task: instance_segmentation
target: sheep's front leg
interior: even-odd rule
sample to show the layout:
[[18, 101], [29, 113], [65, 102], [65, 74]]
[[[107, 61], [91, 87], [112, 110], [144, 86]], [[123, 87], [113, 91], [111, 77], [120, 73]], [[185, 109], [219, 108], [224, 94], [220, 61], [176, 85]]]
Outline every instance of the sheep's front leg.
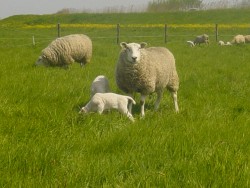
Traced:
[[179, 110], [177, 98], [177, 91], [173, 92], [171, 92], [174, 103], [175, 109], [175, 110], [178, 114]]
[[[132, 102], [129, 102], [128, 105], [128, 110], [131, 115], [132, 113]], [[128, 93], [128, 97], [129, 96], [133, 98], [132, 95], [132, 93]]]
[[163, 95], [163, 91], [161, 90], [157, 92], [157, 99], [155, 103], [155, 110], [158, 110], [159, 106], [161, 100]]
[[145, 103], [146, 95], [141, 95], [140, 101], [141, 107], [141, 116], [144, 117], [145, 117], [145, 114], [144, 109]]

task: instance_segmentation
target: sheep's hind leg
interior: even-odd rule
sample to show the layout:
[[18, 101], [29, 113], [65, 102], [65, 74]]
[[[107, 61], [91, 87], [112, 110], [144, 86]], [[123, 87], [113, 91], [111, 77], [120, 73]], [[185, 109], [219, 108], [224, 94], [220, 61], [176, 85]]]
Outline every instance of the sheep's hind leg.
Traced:
[[144, 117], [145, 117], [145, 114], [144, 109], [145, 103], [146, 95], [141, 95], [140, 101], [141, 107], [141, 116]]
[[171, 93], [174, 103], [176, 113], [180, 112], [179, 111], [178, 103], [177, 98], [177, 91], [173, 91], [175, 92], [171, 92]]
[[158, 91], [157, 94], [157, 99], [155, 103], [155, 110], [158, 110], [161, 99], [162, 99], [163, 91]]

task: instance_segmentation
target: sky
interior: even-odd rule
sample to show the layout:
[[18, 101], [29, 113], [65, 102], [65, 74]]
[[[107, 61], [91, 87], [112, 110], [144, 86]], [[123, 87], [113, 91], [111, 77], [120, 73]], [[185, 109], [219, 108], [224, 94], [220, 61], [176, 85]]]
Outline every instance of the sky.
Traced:
[[0, 0], [0, 19], [2, 19], [13, 15], [34, 14], [51, 14], [56, 13], [56, 12], [65, 8], [71, 8], [81, 10], [99, 11], [105, 9], [109, 7], [113, 8], [116, 7], [139, 7], [146, 6], [150, 0]]

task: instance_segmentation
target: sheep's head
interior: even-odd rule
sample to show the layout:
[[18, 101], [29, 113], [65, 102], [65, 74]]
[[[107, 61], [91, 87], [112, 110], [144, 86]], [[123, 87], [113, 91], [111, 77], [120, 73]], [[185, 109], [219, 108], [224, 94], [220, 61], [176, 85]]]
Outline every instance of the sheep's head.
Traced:
[[207, 34], [203, 34], [202, 37], [205, 42], [205, 43], [209, 43], [209, 36]]
[[136, 63], [140, 61], [141, 54], [140, 53], [140, 49], [144, 48], [145, 46], [146, 48], [147, 43], [144, 42], [139, 44], [137, 43], [127, 43], [123, 42], [119, 45], [124, 49], [125, 49], [126, 54], [126, 58], [128, 62], [132, 63]]
[[40, 55], [38, 59], [35, 64], [35, 65], [40, 66], [38, 65], [43, 65], [48, 66], [49, 65], [49, 61], [48, 63], [46, 56], [42, 55], [41, 56]]

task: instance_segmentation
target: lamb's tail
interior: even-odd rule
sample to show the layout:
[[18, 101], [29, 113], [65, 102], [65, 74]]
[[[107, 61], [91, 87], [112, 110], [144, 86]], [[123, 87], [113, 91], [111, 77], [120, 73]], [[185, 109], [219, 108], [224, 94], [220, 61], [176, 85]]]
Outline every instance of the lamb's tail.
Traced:
[[132, 97], [128, 96], [127, 97], [128, 101], [129, 99], [133, 104], [137, 104], [136, 103]]

